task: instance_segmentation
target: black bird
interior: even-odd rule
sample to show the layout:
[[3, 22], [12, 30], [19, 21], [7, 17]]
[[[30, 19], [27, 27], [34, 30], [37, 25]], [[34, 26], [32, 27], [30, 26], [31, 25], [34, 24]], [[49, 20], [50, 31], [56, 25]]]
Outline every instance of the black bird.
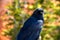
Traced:
[[44, 12], [42, 8], [38, 9], [36, 9], [33, 13], [31, 17], [26, 21], [18, 34], [16, 39], [19, 40], [38, 40], [39, 36], [40, 33], [43, 25], [44, 20], [43, 15]]

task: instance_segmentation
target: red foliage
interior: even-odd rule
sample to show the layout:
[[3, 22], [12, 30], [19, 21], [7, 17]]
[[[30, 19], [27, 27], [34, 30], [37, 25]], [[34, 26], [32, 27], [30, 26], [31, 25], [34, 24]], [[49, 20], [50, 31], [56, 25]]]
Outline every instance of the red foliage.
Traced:
[[11, 40], [11, 37], [7, 36], [0, 35], [0, 40]]
[[2, 35], [1, 33], [4, 26], [3, 25], [3, 21], [2, 17], [2, 15], [3, 17], [7, 10], [5, 9], [7, 8], [5, 8], [8, 3], [9, 0], [0, 0], [0, 40], [10, 40], [11, 38], [12, 37]]

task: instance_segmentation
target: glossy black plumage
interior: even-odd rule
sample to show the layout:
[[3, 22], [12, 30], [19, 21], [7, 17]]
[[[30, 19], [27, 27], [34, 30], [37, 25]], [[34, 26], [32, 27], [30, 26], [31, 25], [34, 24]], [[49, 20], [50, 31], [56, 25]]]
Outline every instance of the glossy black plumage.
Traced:
[[44, 20], [43, 15], [44, 12], [43, 9], [39, 8], [41, 9], [36, 9], [33, 13], [31, 17], [25, 22], [22, 28], [18, 34], [17, 36], [17, 40], [38, 40], [40, 34], [43, 24]]

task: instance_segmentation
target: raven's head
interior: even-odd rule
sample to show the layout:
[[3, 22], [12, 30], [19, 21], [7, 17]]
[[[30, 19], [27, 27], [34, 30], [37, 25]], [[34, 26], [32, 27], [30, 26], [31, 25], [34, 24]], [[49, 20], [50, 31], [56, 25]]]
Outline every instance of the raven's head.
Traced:
[[33, 16], [39, 19], [42, 19], [44, 12], [42, 8], [39, 8], [35, 10], [32, 15]]
[[36, 9], [33, 13], [33, 15], [43, 15], [44, 12], [42, 8], [40, 8]]

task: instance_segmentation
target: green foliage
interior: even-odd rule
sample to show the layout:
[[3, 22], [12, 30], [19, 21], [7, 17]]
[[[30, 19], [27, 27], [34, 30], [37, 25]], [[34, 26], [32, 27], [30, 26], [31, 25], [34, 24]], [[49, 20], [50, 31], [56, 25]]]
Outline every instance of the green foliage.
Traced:
[[55, 14], [60, 16], [60, 9], [58, 10], [57, 11], [56, 9]]
[[[54, 6], [54, 4], [51, 2], [51, 0], [36, 0], [36, 3], [32, 5], [31, 7], [28, 7], [28, 10], [33, 10], [39, 7], [37, 5], [40, 4], [42, 6], [42, 8], [44, 8], [45, 14], [44, 14], [44, 19], [45, 21], [44, 21], [44, 24], [47, 24], [47, 25], [44, 25], [42, 32], [41, 33], [42, 40], [60, 40], [59, 36], [60, 37], [60, 34], [59, 35], [60, 31], [59, 30], [60, 30], [60, 26], [56, 26], [54, 25], [52, 26], [53, 23], [58, 19], [56, 16], [58, 16], [59, 15], [60, 16], [60, 9], [57, 9], [57, 7]], [[24, 3], [20, 3], [19, 0], [14, 0], [13, 4], [11, 6], [9, 6], [9, 8], [8, 8], [10, 12], [7, 13], [15, 18], [14, 19], [8, 19], [14, 22], [8, 24], [9, 25], [13, 24], [14, 25], [14, 28], [10, 29], [9, 32], [5, 32], [6, 33], [6, 35], [9, 35], [12, 36], [12, 40], [15, 40], [16, 39], [16, 35], [18, 34], [19, 31], [20, 31], [20, 29], [26, 20], [27, 20], [27, 18], [29, 18], [30, 17], [30, 15], [28, 15], [27, 13], [25, 13], [25, 11], [22, 10], [22, 7], [24, 5]], [[50, 10], [48, 9], [52, 9], [53, 11]], [[60, 4], [57, 5], [60, 6]], [[32, 9], [31, 7], [33, 7]], [[54, 16], [56, 14], [56, 16]], [[49, 24], [49, 25], [48, 25]]]
[[37, 1], [41, 4], [45, 1], [43, 0], [42, 0]]
[[25, 21], [25, 19], [26, 21], [29, 16], [29, 15], [25, 13], [21, 13], [23, 12], [22, 8], [20, 8], [20, 5], [19, 0], [14, 0], [13, 4], [11, 6], [10, 5], [8, 9], [10, 10], [7, 12], [8, 16], [13, 16], [14, 18], [15, 19], [10, 18], [9, 20], [13, 21], [12, 22], [6, 25], [10, 25], [13, 24], [14, 26], [14, 28], [13, 28], [7, 31], [9, 31], [10, 32], [5, 32], [5, 36], [6, 35], [12, 36], [12, 40], [16, 40], [16, 35], [17, 35], [19, 31], [22, 26], [22, 25]]

